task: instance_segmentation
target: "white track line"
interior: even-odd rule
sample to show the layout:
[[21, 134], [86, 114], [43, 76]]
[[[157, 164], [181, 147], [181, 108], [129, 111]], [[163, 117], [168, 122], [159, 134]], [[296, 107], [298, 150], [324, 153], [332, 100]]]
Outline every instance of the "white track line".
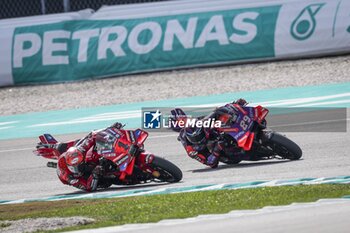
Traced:
[[24, 148], [12, 149], [4, 150], [0, 150], [0, 153], [10, 152], [23, 151], [29, 150], [33, 150], [36, 148], [34, 146], [29, 148]]
[[15, 127], [13, 126], [3, 126], [5, 127], [0, 127], [0, 130], [4, 130], [7, 129]]
[[306, 125], [319, 124], [335, 122], [348, 121], [350, 120], [350, 118], [346, 118], [344, 119], [336, 119], [332, 120], [316, 121], [304, 122], [298, 123], [288, 124], [274, 125], [269, 126], [271, 127], [279, 127], [296, 126], [301, 126]]
[[177, 134], [167, 134], [165, 135], [161, 135], [149, 137], [149, 139], [155, 139], [159, 138], [174, 137], [179, 135]]
[[19, 121], [12, 121], [8, 122], [0, 122], [0, 126], [5, 125], [17, 123]]

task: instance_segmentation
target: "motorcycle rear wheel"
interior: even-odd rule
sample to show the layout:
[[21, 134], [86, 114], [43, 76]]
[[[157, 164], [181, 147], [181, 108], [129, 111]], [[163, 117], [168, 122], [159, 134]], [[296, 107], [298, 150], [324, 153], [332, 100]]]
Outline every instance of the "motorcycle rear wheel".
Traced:
[[291, 160], [299, 160], [302, 156], [302, 151], [300, 147], [297, 144], [279, 133], [273, 132], [270, 138], [269, 139], [269, 143], [275, 153], [276, 153], [283, 158]]
[[163, 182], [167, 182], [171, 183], [178, 182], [181, 180], [183, 175], [181, 170], [175, 165], [169, 161], [165, 159], [155, 156], [152, 162], [152, 168], [160, 173], [159, 177], [156, 177], [156, 179]]

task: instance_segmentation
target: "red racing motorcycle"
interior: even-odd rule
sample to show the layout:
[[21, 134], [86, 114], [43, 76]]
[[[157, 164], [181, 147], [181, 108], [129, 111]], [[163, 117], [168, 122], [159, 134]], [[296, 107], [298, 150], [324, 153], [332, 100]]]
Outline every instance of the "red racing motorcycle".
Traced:
[[[168, 183], [179, 182], [182, 178], [182, 172], [176, 165], [165, 159], [146, 152], [144, 148], [144, 143], [148, 136], [147, 132], [141, 129], [133, 130], [128, 130], [120, 129], [118, 132], [118, 137], [113, 143], [112, 153], [107, 156], [102, 156], [108, 160], [108, 167], [102, 177], [99, 179], [98, 188], [107, 188], [113, 184], [116, 185], [133, 185], [151, 182], [170, 182]], [[100, 157], [103, 155], [97, 154], [96, 145], [88, 151], [85, 157], [85, 162], [88, 168], [86, 172], [91, 172], [97, 164], [92, 162], [94, 157]], [[43, 157], [47, 159], [57, 160], [59, 155], [56, 153], [43, 153], [43, 151], [35, 150], [34, 153], [39, 156]], [[49, 134], [45, 134], [38, 137], [42, 143], [54, 144], [58, 142]], [[46, 164], [49, 167], [57, 168], [57, 162], [50, 161]], [[132, 146], [127, 146], [131, 142]]]

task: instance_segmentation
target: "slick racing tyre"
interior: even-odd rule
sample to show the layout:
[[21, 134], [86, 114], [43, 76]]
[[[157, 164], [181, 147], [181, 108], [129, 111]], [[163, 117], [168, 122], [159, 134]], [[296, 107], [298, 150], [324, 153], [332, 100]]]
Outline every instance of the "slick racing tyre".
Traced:
[[162, 158], [155, 156], [152, 162], [152, 168], [156, 171], [154, 177], [158, 180], [162, 182], [168, 182], [172, 183], [175, 182], [179, 182], [182, 178], [183, 175], [182, 172], [177, 166], [170, 162]]
[[269, 143], [272, 148], [274, 152], [283, 158], [293, 160], [297, 160], [301, 158], [302, 156], [302, 151], [300, 147], [295, 143], [289, 139], [282, 135], [275, 132], [272, 132], [269, 141]]

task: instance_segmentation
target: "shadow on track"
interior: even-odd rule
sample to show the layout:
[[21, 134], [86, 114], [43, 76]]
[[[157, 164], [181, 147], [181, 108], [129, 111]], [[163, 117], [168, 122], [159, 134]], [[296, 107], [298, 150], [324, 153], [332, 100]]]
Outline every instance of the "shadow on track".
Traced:
[[[283, 163], [293, 162], [290, 160], [279, 160], [277, 161], [261, 161], [244, 163], [234, 164], [227, 164], [219, 165], [218, 167], [213, 169], [208, 167], [206, 168], [193, 170], [189, 170], [189, 172], [195, 173], [210, 172], [214, 172], [218, 170], [229, 169], [239, 169], [252, 167], [263, 166], [278, 164]], [[292, 161], [295, 162], [298, 160], [294, 160], [296, 161]]]
[[132, 185], [126, 186], [112, 186], [106, 189], [102, 189], [92, 192], [87, 192], [82, 190], [78, 190], [73, 192], [66, 193], [54, 195], [54, 196], [71, 195], [81, 194], [98, 193], [108, 192], [115, 191], [128, 191], [141, 189], [145, 189], [155, 187], [169, 185], [173, 183], [149, 183], [147, 184]]

